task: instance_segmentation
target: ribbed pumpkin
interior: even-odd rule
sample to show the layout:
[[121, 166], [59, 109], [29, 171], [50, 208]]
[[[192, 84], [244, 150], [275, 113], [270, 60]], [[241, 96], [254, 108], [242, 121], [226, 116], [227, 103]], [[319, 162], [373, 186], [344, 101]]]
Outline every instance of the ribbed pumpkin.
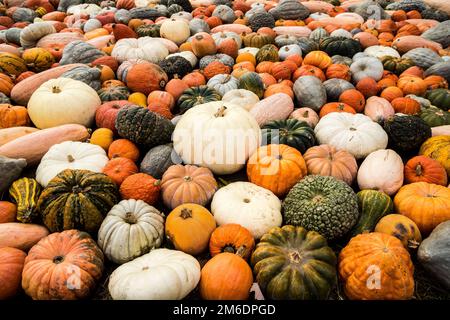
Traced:
[[30, 122], [30, 119], [28, 115], [27, 108], [20, 106], [15, 106], [8, 104], [0, 104], [0, 128], [6, 128], [22, 126], [29, 126]]
[[450, 136], [436, 136], [430, 138], [423, 143], [419, 150], [419, 154], [426, 156], [438, 161], [446, 170], [449, 177], [450, 175]]
[[400, 240], [392, 236], [381, 233], [365, 233], [352, 238], [345, 248], [340, 252], [339, 259], [339, 273], [340, 277], [343, 281], [344, 291], [347, 297], [352, 300], [403, 300], [412, 298], [414, 291], [414, 280], [413, 276], [414, 268], [408, 252], [403, 246]]
[[17, 76], [26, 71], [27, 71], [27, 67], [25, 61], [16, 55], [9, 53], [3, 52], [1, 53], [0, 54], [0, 72], [7, 74], [5, 75], [13, 76]]
[[0, 92], [5, 94], [5, 95], [9, 96], [14, 85], [14, 84], [11, 78], [5, 74], [1, 73], [0, 74]]
[[108, 157], [111, 159], [118, 157], [122, 157], [127, 158], [135, 162], [139, 159], [140, 153], [139, 149], [138, 148], [134, 143], [127, 139], [117, 139], [112, 142], [108, 149]]
[[130, 159], [122, 157], [115, 157], [108, 162], [103, 169], [103, 173], [112, 179], [116, 184], [120, 186], [123, 181], [130, 175], [138, 173], [138, 168], [134, 162]]
[[405, 95], [412, 94], [417, 95], [421, 95], [425, 94], [427, 87], [426, 83], [420, 78], [416, 76], [404, 76], [406, 77], [401, 77], [397, 83], [397, 86], [403, 91]]
[[177, 207], [185, 203], [194, 203], [205, 206], [211, 199], [218, 187], [217, 183], [211, 171], [207, 168], [194, 166], [195, 165], [173, 165], [167, 169], [162, 178], [161, 185], [162, 198], [166, 206], [172, 209]]
[[123, 199], [129, 199], [142, 200], [148, 204], [153, 205], [156, 203], [159, 197], [161, 188], [160, 184], [160, 180], [155, 179], [151, 176], [147, 174], [143, 173], [137, 173], [129, 176], [124, 180], [120, 186], [120, 194]]
[[36, 72], [41, 72], [46, 70], [50, 68], [55, 61], [54, 58], [50, 52], [42, 48], [30, 48], [32, 49], [27, 49], [22, 53], [22, 58], [29, 69]]
[[330, 113], [335, 112], [348, 112], [346, 113], [356, 114], [356, 112], [352, 107], [345, 103], [341, 102], [332, 102], [324, 104], [320, 110], [319, 115], [321, 118]]
[[311, 65], [319, 68], [323, 70], [324, 70], [329, 67], [332, 63], [330, 56], [326, 53], [322, 51], [311, 51], [304, 57], [303, 62], [304, 65]]
[[385, 70], [391, 71], [396, 74], [398, 75], [402, 73], [409, 68], [415, 65], [414, 61], [408, 58], [398, 58], [391, 56], [383, 56], [385, 57], [381, 57], [381, 61]]
[[130, 94], [130, 92], [128, 88], [124, 86], [107, 86], [109, 87], [104, 87], [102, 88], [97, 92], [102, 102], [112, 101], [119, 100], [127, 100]]
[[129, 89], [135, 92], [140, 92], [146, 95], [155, 90], [163, 90], [168, 81], [168, 77], [162, 68], [155, 64], [151, 63], [140, 63], [132, 66], [128, 71], [126, 78], [126, 83]]
[[43, 189], [35, 179], [25, 177], [17, 180], [13, 182], [9, 189], [9, 194], [11, 198], [17, 205], [17, 210], [16, 219], [24, 223], [30, 223], [37, 218], [38, 214], [37, 207], [37, 203], [40, 195]]
[[405, 182], [408, 183], [420, 182], [424, 182], [446, 186], [448, 182], [447, 178], [447, 174], [444, 167], [437, 161], [428, 157], [424, 156], [416, 156], [407, 161], [405, 165], [404, 172]]
[[336, 281], [336, 257], [332, 249], [328, 247], [326, 239], [317, 232], [307, 230], [301, 227], [288, 226], [278, 227], [272, 229], [262, 237], [251, 257], [251, 262], [256, 279], [266, 299], [281, 300], [325, 300]]
[[73, 229], [84, 230], [92, 234], [96, 233], [104, 217], [114, 204], [118, 202], [119, 196], [116, 185], [109, 177], [102, 173], [96, 173], [86, 170], [78, 170], [66, 169], [53, 178], [40, 195], [38, 203], [38, 209], [41, 214], [43, 222], [51, 232]]
[[430, 100], [431, 104], [444, 110], [449, 110], [450, 108], [450, 90], [441, 88], [437, 89], [436, 89], [426, 92], [428, 93], [424, 96], [429, 100]]
[[264, 93], [264, 84], [261, 78], [257, 73], [253, 72], [248, 72], [244, 74], [239, 78], [239, 83], [238, 88], [241, 89], [245, 89], [251, 91], [257, 95], [260, 99], [263, 97]]
[[355, 89], [349, 89], [342, 92], [339, 97], [339, 102], [345, 103], [346, 104], [350, 106], [357, 112], [363, 112], [365, 104], [365, 98], [363, 94], [359, 91]]
[[189, 109], [197, 105], [215, 101], [219, 101], [222, 97], [216, 90], [205, 85], [200, 86], [191, 88], [184, 90], [182, 94], [178, 99], [177, 103], [181, 113], [185, 112]]
[[442, 110], [436, 107], [432, 106], [428, 107], [421, 110], [420, 115], [421, 119], [425, 121], [430, 127], [435, 127], [439, 126], [450, 125], [450, 112]]
[[279, 57], [277, 47], [272, 44], [268, 44], [261, 47], [255, 56], [257, 63], [259, 63], [263, 61], [270, 61], [275, 62], [279, 61]]
[[401, 98], [396, 98], [391, 101], [391, 104], [394, 109], [396, 113], [401, 113], [411, 115], [415, 115], [419, 113], [421, 108], [419, 102], [411, 98], [405, 97], [399, 97]]
[[320, 40], [320, 49], [327, 53], [329, 56], [338, 55], [349, 57], [353, 57], [357, 53], [363, 51], [359, 41], [350, 38], [338, 36], [333, 36], [331, 37], [326, 37]]
[[421, 234], [416, 224], [412, 220], [407, 217], [403, 215], [397, 214], [389, 214], [380, 219], [375, 228], [375, 232], [378, 232], [391, 235], [399, 239], [403, 244], [405, 248], [412, 249], [417, 249], [422, 239]]
[[248, 259], [252, 253], [255, 246], [255, 241], [252, 235], [249, 230], [238, 224], [231, 223], [222, 225], [215, 229], [211, 235], [209, 243], [209, 251], [212, 257], [224, 252], [232, 253], [236, 254], [240, 256], [244, 259]]
[[22, 272], [26, 255], [26, 253], [18, 249], [9, 247], [0, 248], [0, 283], [2, 284], [0, 288], [0, 300], [8, 299], [15, 296], [18, 292], [21, 286], [21, 282]]

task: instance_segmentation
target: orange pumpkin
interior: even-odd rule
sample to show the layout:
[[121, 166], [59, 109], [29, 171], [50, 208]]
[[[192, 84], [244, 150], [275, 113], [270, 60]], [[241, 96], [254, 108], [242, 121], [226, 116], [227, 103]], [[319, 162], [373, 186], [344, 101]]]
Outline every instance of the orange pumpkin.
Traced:
[[424, 80], [418, 77], [411, 76], [408, 76], [404, 77], [400, 77], [399, 82], [398, 80], [397, 86], [402, 90], [405, 95], [411, 94], [418, 95], [422, 95], [426, 92], [427, 88], [427, 85]]
[[173, 96], [169, 93], [165, 91], [155, 90], [148, 95], [147, 100], [147, 104], [156, 104], [162, 106], [171, 110], [174, 108], [175, 104], [175, 100]]
[[299, 77], [304, 76], [315, 76], [321, 80], [322, 82], [326, 80], [326, 77], [324, 73], [320, 68], [310, 65], [303, 65], [294, 72], [292, 77], [295, 82]]
[[9, 96], [14, 84], [11, 78], [5, 74], [4, 73], [0, 73], [0, 92], [4, 93], [5, 95]]
[[303, 59], [301, 55], [297, 54], [291, 54], [293, 55], [289, 55], [285, 60], [286, 61], [293, 61], [299, 68], [302, 65]]
[[415, 10], [412, 10], [407, 12], [407, 18], [410, 19], [422, 19], [421, 13], [419, 11]]
[[207, 55], [212, 55], [216, 53], [217, 52], [217, 48], [214, 40], [211, 35], [205, 32], [199, 32], [193, 36], [191, 42], [192, 50], [195, 55], [200, 58]]
[[204, 75], [197, 71], [193, 71], [193, 72], [186, 75], [182, 78], [182, 81], [189, 87], [194, 87], [207, 84]]
[[257, 73], [267, 73], [271, 74], [273, 65], [274, 65], [274, 62], [270, 61], [262, 61], [257, 65], [255, 70], [256, 70]]
[[237, 69], [242, 68], [248, 71], [254, 72], [255, 71], [255, 67], [251, 62], [247, 61], [242, 61], [244, 62], [237, 63], [234, 65], [233, 66], [233, 70]]
[[175, 100], [179, 100], [178, 99], [186, 89], [190, 87], [182, 80], [175, 77], [169, 81], [164, 89], [173, 96]]
[[226, 54], [230, 56], [235, 59], [238, 56], [238, 52], [239, 48], [237, 43], [235, 39], [231, 38], [228, 38], [220, 42], [219, 47], [218, 45], [217, 50], [219, 53]]
[[282, 62], [277, 62], [275, 63], [274, 63], [271, 69], [271, 73], [274, 77], [277, 80], [290, 79], [291, 77], [292, 70], [287, 65]]
[[124, 157], [136, 162], [139, 158], [140, 153], [138, 147], [131, 141], [127, 139], [120, 139], [113, 141], [109, 147], [108, 152], [108, 157], [111, 159], [118, 157]]
[[216, 75], [221, 74], [230, 74], [231, 72], [231, 68], [223, 63], [219, 61], [216, 60], [207, 65], [203, 71], [204, 76], [209, 80], [210, 79]]
[[330, 113], [335, 112], [346, 112], [348, 113], [355, 114], [356, 112], [352, 107], [345, 103], [341, 102], [331, 102], [322, 106], [319, 113], [319, 117], [321, 118]]
[[174, 116], [171, 111], [167, 106], [162, 105], [158, 103], [151, 103], [147, 106], [149, 110], [158, 114], [170, 120], [171, 118], [172, 120]]
[[388, 87], [383, 90], [379, 96], [389, 101], [390, 102], [392, 102], [394, 99], [403, 97], [403, 92], [400, 88], [393, 86], [392, 87]]
[[301, 179], [306, 175], [307, 171], [306, 164], [300, 152], [294, 148], [284, 145], [269, 144], [258, 148], [249, 159], [247, 165], [247, 174], [249, 181], [271, 191], [278, 196], [283, 196]]
[[151, 63], [142, 63], [133, 65], [129, 70], [126, 76], [126, 82], [128, 87], [134, 92], [140, 92], [146, 95], [155, 90], [163, 90], [167, 83], [168, 79], [167, 74], [158, 65]]
[[356, 89], [359, 91], [364, 95], [366, 99], [372, 96], [376, 96], [378, 92], [380, 89], [377, 82], [372, 78], [370, 77], [366, 77], [362, 79], [356, 84]]
[[290, 96], [292, 100], [293, 98], [294, 100], [294, 93], [291, 87], [282, 83], [277, 83], [269, 86], [264, 93], [264, 98], [266, 98], [272, 95], [279, 93], [284, 93]]
[[424, 79], [425, 84], [426, 83], [428, 91], [429, 90], [440, 88], [448, 88], [448, 84], [446, 80], [446, 79], [441, 76], [437, 75], [430, 75]]
[[236, 63], [238, 63], [246, 61], [252, 63], [255, 67], [256, 63], [256, 59], [254, 55], [248, 52], [246, 52], [239, 54], [236, 58]]
[[28, 126], [30, 123], [30, 119], [27, 112], [27, 108], [20, 106], [15, 106], [8, 104], [0, 104], [0, 128], [7, 128], [21, 126]]
[[17, 206], [13, 203], [8, 201], [0, 201], [0, 223], [14, 222], [16, 219], [17, 210]]
[[424, 70], [417, 66], [412, 66], [400, 74], [399, 78], [406, 77], [417, 77], [421, 79], [423, 79], [424, 74]]
[[177, 249], [192, 255], [197, 255], [203, 252], [208, 246], [210, 237], [216, 226], [215, 220], [212, 214], [205, 208], [198, 204], [186, 203], [175, 208], [167, 217], [165, 227], [166, 236], [174, 246]]
[[420, 231], [415, 223], [410, 219], [403, 215], [395, 214], [388, 214], [380, 219], [375, 228], [375, 232], [379, 232], [381, 233], [388, 234], [397, 238], [401, 241], [405, 248], [410, 249], [417, 249], [422, 239]]
[[26, 253], [18, 249], [9, 247], [2, 247], [0, 250], [0, 283], [2, 284], [0, 287], [0, 300], [8, 299], [15, 296], [19, 291], [21, 287], [22, 272], [26, 256]]
[[252, 235], [249, 230], [238, 224], [225, 224], [215, 229], [211, 235], [209, 246], [209, 250], [212, 257], [224, 252], [233, 253], [238, 255], [247, 260], [250, 256], [255, 246], [255, 241]]
[[331, 57], [328, 56], [328, 54], [322, 51], [311, 51], [304, 57], [303, 61], [303, 65], [310, 65], [315, 66], [323, 70], [329, 67], [332, 63]]
[[445, 168], [437, 161], [428, 157], [422, 155], [420, 156], [416, 156], [407, 161], [405, 165], [404, 172], [405, 182], [408, 183], [420, 182], [424, 182], [446, 186], [448, 182], [447, 175]]
[[153, 205], [156, 203], [159, 197], [161, 187], [160, 186], [160, 181], [147, 174], [143, 173], [137, 173], [129, 176], [123, 180], [119, 190], [122, 198], [125, 199], [129, 199], [142, 200], [148, 204]]
[[351, 80], [350, 68], [346, 65], [340, 64], [331, 64], [327, 69], [325, 74], [326, 74], [327, 79], [335, 78], [342, 79], [349, 81]]
[[131, 175], [139, 172], [139, 170], [135, 163], [130, 159], [122, 157], [115, 157], [108, 161], [107, 165], [103, 169], [103, 173], [109, 176], [116, 184], [120, 186], [125, 179]]
[[364, 95], [359, 91], [355, 89], [350, 89], [343, 91], [339, 97], [339, 102], [344, 103], [348, 105], [353, 108], [356, 112], [360, 113], [364, 111], [365, 101]]
[[419, 113], [421, 109], [419, 102], [411, 98], [405, 97], [399, 97], [391, 101], [391, 104], [394, 109], [396, 113], [402, 113], [411, 115], [415, 115]]
[[421, 35], [421, 32], [417, 26], [412, 24], [406, 23], [406, 24], [400, 27], [397, 31], [396, 39], [397, 37], [404, 35]]
[[391, 16], [391, 19], [396, 22], [401, 21], [403, 21], [407, 19], [407, 16], [405, 11], [403, 10], [397, 10], [393, 12]]
[[386, 78], [379, 80], [377, 83], [380, 90], [384, 90], [385, 88], [390, 87], [396, 86], [396, 81], [390, 78]]

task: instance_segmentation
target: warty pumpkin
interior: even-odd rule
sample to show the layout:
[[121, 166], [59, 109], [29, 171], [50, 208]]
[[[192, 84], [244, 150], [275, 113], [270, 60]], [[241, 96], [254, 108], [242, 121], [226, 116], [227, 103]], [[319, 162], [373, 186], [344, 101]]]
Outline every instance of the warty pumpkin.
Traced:
[[24, 177], [17, 180], [13, 182], [9, 189], [9, 194], [11, 198], [17, 205], [17, 210], [16, 219], [21, 222], [26, 223], [30, 223], [37, 218], [38, 214], [37, 207], [37, 203], [40, 195], [42, 191], [42, 187], [36, 180], [32, 178], [28, 178]]
[[139, 159], [140, 153], [139, 149], [134, 143], [127, 139], [117, 139], [112, 142], [108, 149], [108, 157], [111, 159], [118, 157], [122, 157], [127, 158], [135, 162]]
[[423, 182], [447, 186], [448, 182], [447, 178], [447, 174], [444, 167], [437, 161], [431, 158], [421, 155], [423, 156], [416, 156], [408, 160], [405, 165], [405, 170], [404, 174], [406, 183]]
[[36, 72], [41, 72], [50, 68], [55, 61], [54, 57], [50, 52], [42, 48], [33, 48], [23, 51], [22, 58], [26, 64], [29, 69]]
[[249, 230], [238, 224], [231, 223], [229, 224], [225, 224], [217, 228], [212, 232], [209, 243], [209, 251], [212, 257], [224, 252], [233, 253], [238, 255], [244, 259], [247, 260], [252, 253], [255, 246], [255, 241], [252, 235]]
[[124, 180], [120, 186], [120, 194], [123, 199], [129, 199], [142, 200], [148, 204], [153, 205], [155, 204], [159, 197], [161, 188], [160, 184], [160, 180], [155, 179], [151, 176], [147, 174], [143, 173], [137, 173], [129, 176]]
[[19, 292], [21, 285], [22, 272], [26, 256], [26, 253], [18, 249], [9, 247], [2, 247], [0, 250], [0, 281], [2, 285], [0, 289], [0, 299], [3, 300], [13, 297]]
[[422, 240], [421, 234], [416, 224], [412, 220], [407, 217], [403, 215], [397, 214], [388, 214], [380, 219], [375, 228], [375, 232], [383, 233], [391, 235], [397, 238], [401, 241], [405, 248], [410, 249], [417, 249], [419, 245]]

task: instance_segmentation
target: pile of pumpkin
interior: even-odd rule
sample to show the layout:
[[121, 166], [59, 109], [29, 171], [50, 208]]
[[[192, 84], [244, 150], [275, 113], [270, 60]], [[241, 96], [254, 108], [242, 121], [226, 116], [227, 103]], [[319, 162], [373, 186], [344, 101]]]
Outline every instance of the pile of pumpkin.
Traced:
[[[325, 299], [338, 284], [349, 299], [410, 299], [414, 297], [414, 261], [420, 264], [438, 286], [450, 291], [450, 106], [450, 27], [448, 2], [408, 0], [351, 0], [347, 1], [185, 0], [3, 0], [0, 9], [0, 215], [0, 298], [10, 298], [22, 292], [34, 299], [79, 299], [91, 297], [102, 278], [109, 277], [108, 289], [112, 299], [182, 299], [197, 290], [203, 299], [248, 299], [254, 282], [266, 299]], [[105, 265], [114, 266], [112, 274], [104, 275]]]

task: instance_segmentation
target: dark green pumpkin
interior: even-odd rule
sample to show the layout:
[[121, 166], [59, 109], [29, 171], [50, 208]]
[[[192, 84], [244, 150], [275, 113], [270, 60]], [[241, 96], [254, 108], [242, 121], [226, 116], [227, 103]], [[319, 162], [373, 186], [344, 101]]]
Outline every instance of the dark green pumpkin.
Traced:
[[172, 56], [162, 60], [159, 64], [159, 65], [165, 72], [169, 77], [173, 77], [176, 75], [180, 78], [189, 73], [193, 70], [191, 63], [185, 58], [180, 56]]
[[255, 72], [248, 72], [244, 74], [239, 78], [239, 83], [238, 88], [241, 89], [245, 89], [252, 92], [256, 94], [260, 99], [263, 98], [264, 92], [264, 84], [260, 76]]
[[110, 86], [108, 87], [102, 88], [97, 92], [102, 102], [112, 101], [119, 100], [127, 100], [130, 94], [130, 92], [128, 88], [124, 86]]
[[312, 51], [318, 51], [319, 49], [319, 45], [312, 39], [307, 38], [305, 37], [301, 37], [303, 38], [299, 38], [297, 43], [300, 47], [302, 51], [303, 56], [305, 56], [307, 54]]
[[81, 231], [85, 231], [91, 234], [96, 234], [104, 218], [109, 211], [120, 199], [117, 185], [106, 175], [102, 173], [97, 173], [87, 170], [78, 170], [66, 169], [52, 179], [39, 197], [38, 208], [44, 223], [51, 232], [59, 232], [65, 230], [76, 229]]
[[405, 71], [407, 69], [415, 65], [414, 61], [408, 58], [398, 58], [391, 56], [385, 56], [381, 58], [381, 59], [384, 69], [392, 72], [398, 75]]
[[172, 143], [161, 145], [151, 148], [144, 157], [140, 165], [140, 172], [142, 172], [150, 175], [156, 179], [161, 179], [165, 171], [172, 165], [181, 163], [182, 161], [176, 153], [173, 148]]
[[450, 110], [450, 90], [443, 88], [437, 88], [439, 89], [434, 89], [426, 93], [426, 97], [431, 103], [433, 105], [437, 107], [446, 111]]
[[35, 179], [25, 177], [17, 180], [12, 183], [9, 190], [9, 194], [11, 198], [17, 205], [17, 220], [24, 223], [29, 223], [33, 222], [38, 215], [37, 208], [37, 203], [40, 195], [43, 189]]
[[115, 126], [120, 136], [126, 138], [139, 145], [150, 147], [171, 142], [171, 136], [174, 129], [174, 126], [171, 121], [148, 109], [136, 106], [128, 106], [123, 108], [119, 111], [115, 122]]
[[177, 4], [173, 4], [171, 5], [167, 8], [168, 16], [171, 16], [176, 13], [181, 12], [183, 11], [183, 7]]
[[264, 27], [273, 28], [275, 27], [275, 21], [274, 17], [270, 14], [262, 10], [254, 13], [248, 20], [249, 25], [253, 32], [257, 32], [260, 28]]
[[243, 37], [243, 42], [245, 47], [249, 47], [262, 48], [264, 45], [271, 44], [275, 41], [274, 40], [271, 36], [255, 33], [251, 33], [244, 36]]
[[384, 121], [384, 129], [388, 135], [390, 148], [400, 153], [406, 153], [416, 151], [418, 151], [423, 142], [424, 142], [431, 137], [431, 127], [423, 120], [420, 117], [407, 115], [394, 115]]
[[384, 216], [388, 214], [393, 212], [393, 203], [391, 198], [386, 194], [382, 192], [375, 190], [363, 190], [357, 193], [358, 201], [358, 206], [360, 214], [359, 219], [357, 223], [354, 227], [350, 233], [352, 237], [358, 234], [366, 232], [372, 232], [380, 219]]
[[320, 50], [325, 51], [329, 56], [338, 55], [352, 57], [357, 53], [363, 51], [359, 41], [352, 39], [344, 37], [327, 37], [321, 39], [319, 46]]
[[262, 237], [251, 257], [251, 263], [258, 284], [266, 299], [277, 300], [325, 300], [336, 282], [336, 264], [337, 260], [334, 252], [328, 245], [326, 239], [317, 232], [307, 230], [301, 227], [288, 226], [278, 227], [272, 229]]
[[153, 24], [151, 25], [145, 24], [136, 28], [136, 33], [138, 36], [139, 37], [147, 37], [145, 36], [154, 37], [160, 37], [160, 27], [162, 27], [158, 24]]
[[423, 109], [420, 114], [421, 119], [425, 121], [430, 127], [433, 127], [445, 125], [450, 125], [450, 112], [442, 110], [436, 107], [432, 106], [431, 107]]
[[275, 62], [279, 61], [279, 59], [278, 50], [276, 46], [272, 44], [267, 44], [260, 48], [255, 57], [257, 62], [258, 63], [259, 63], [263, 61], [270, 61]]
[[287, 119], [285, 120], [275, 120], [269, 122], [262, 127], [262, 138], [263, 144], [285, 144], [295, 148], [303, 154], [308, 149], [316, 144], [316, 138], [313, 129], [305, 122], [294, 119]]
[[205, 85], [202, 85], [197, 87], [193, 87], [185, 90], [179, 98], [177, 102], [179, 108], [181, 113], [185, 112], [189, 109], [197, 105], [210, 102], [216, 101], [220, 101], [222, 98], [220, 94], [216, 90]]

